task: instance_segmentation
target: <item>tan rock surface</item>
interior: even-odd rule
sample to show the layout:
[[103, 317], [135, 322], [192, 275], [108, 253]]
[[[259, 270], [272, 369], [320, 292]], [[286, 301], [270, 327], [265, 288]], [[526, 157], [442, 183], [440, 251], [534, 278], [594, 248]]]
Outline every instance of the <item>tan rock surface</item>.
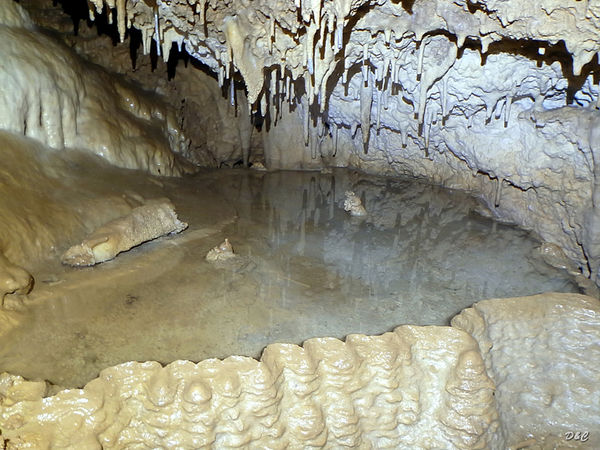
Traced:
[[[507, 444], [512, 445], [533, 438], [532, 447], [556, 448], [552, 445], [573, 446], [579, 448], [600, 448], [600, 391], [597, 384], [600, 379], [600, 302], [593, 298], [575, 294], [557, 294], [547, 293], [530, 297], [484, 300], [465, 310], [452, 320], [452, 326], [468, 331], [477, 340], [485, 361], [488, 373], [496, 383], [496, 394], [501, 422], [501, 429]], [[567, 433], [589, 433], [588, 441], [566, 440]]]
[[311, 447], [400, 448], [481, 448], [498, 447], [494, 432], [498, 425], [493, 393], [495, 387], [486, 374], [475, 342], [464, 332], [446, 327], [424, 327], [404, 326], [380, 336], [349, 335], [345, 343], [333, 338], [310, 339], [302, 346], [275, 343], [266, 348], [260, 361], [242, 357], [230, 357], [224, 360], [209, 359], [197, 364], [179, 360], [164, 367], [155, 362], [128, 363], [104, 370], [99, 377], [80, 390], [66, 390], [43, 399], [45, 385], [25, 381], [20, 377], [4, 375], [0, 378], [0, 424], [3, 439], [15, 447], [120, 448], [131, 446], [195, 448], [307, 448]]
[[114, 258], [120, 253], [128, 250], [144, 242], [169, 234], [178, 233], [187, 228], [187, 224], [179, 220], [172, 204], [168, 199], [149, 200], [145, 205], [136, 207], [128, 215], [105, 224], [96, 230], [81, 243], [70, 248], [63, 254], [62, 259], [63, 264], [74, 266], [91, 266]]

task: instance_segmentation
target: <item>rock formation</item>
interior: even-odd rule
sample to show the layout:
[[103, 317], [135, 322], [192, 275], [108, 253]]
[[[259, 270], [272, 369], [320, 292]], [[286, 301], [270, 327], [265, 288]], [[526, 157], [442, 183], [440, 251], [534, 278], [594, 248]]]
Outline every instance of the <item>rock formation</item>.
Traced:
[[345, 191], [345, 198], [343, 206], [345, 211], [349, 212], [353, 216], [365, 216], [367, 213], [360, 199], [354, 192], [350, 191]]
[[236, 257], [232, 246], [226, 237], [223, 242], [209, 251], [206, 256], [206, 260], [209, 262], [213, 262], [222, 261]]
[[[600, 301], [575, 294], [545, 294], [525, 298], [503, 299], [492, 299], [479, 302], [452, 319], [452, 325], [468, 332], [477, 340], [489, 374], [496, 386], [495, 397], [499, 405], [506, 405], [499, 409], [501, 428], [505, 441], [513, 445], [534, 436], [538, 441], [530, 444], [550, 448], [557, 445], [572, 445], [577, 448], [597, 448], [600, 444], [600, 436], [592, 430], [599, 430], [600, 418], [597, 414], [600, 396], [596, 386], [600, 370], [595, 362], [600, 360], [598, 341], [600, 334]], [[590, 432], [585, 442], [567, 440], [568, 432]], [[572, 409], [575, 404], [579, 405], [576, 410]]]
[[371, 448], [384, 446], [394, 448], [484, 448], [497, 446], [497, 414], [493, 394], [493, 384], [487, 375], [475, 341], [466, 333], [447, 327], [419, 327], [405, 326], [380, 336], [349, 335], [345, 343], [333, 338], [311, 339], [302, 346], [279, 344], [268, 345], [259, 362], [250, 358], [232, 357], [222, 360], [206, 360], [198, 364], [179, 360], [163, 368], [159, 363], [128, 363], [105, 370], [82, 390], [67, 390], [42, 400], [46, 385], [4, 375], [0, 379], [0, 437], [16, 447], [29, 443], [77, 448], [119, 448], [136, 445], [194, 448], [283, 448], [330, 447]]
[[178, 155], [186, 150], [187, 142], [177, 125], [173, 111], [162, 101], [122, 80], [117, 81], [102, 69], [87, 63], [58, 41], [41, 33], [17, 4], [9, 0], [2, 8], [0, 15], [0, 53], [5, 61], [0, 78], [3, 88], [0, 94], [1, 103], [12, 107], [0, 109], [0, 128], [33, 138], [55, 149], [80, 148], [86, 149], [121, 167], [143, 169], [158, 175], [178, 175], [190, 170], [192, 166]]
[[96, 230], [81, 243], [73, 246], [66, 251], [62, 257], [63, 264], [74, 266], [90, 266], [113, 259], [119, 254], [147, 241], [169, 234], [178, 233], [187, 228], [187, 224], [179, 220], [172, 204], [168, 199], [159, 199], [157, 200], [150, 200], [145, 204], [134, 209], [127, 216], [116, 219], [103, 225]]

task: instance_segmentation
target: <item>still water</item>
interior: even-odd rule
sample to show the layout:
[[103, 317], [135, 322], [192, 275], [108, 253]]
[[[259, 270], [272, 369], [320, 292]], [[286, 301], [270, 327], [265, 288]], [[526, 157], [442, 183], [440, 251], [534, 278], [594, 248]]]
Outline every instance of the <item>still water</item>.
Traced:
[[[155, 360], [166, 363], [179, 359], [199, 360], [236, 354], [258, 357], [268, 342], [301, 342], [316, 335], [342, 337], [351, 333], [380, 334], [402, 324], [447, 325], [453, 316], [474, 302], [486, 298], [530, 295], [546, 291], [577, 292], [577, 288], [566, 275], [545, 265], [534, 253], [538, 243], [524, 230], [493, 222], [474, 213], [478, 203], [463, 193], [406, 180], [372, 177], [341, 169], [330, 174], [303, 172], [256, 172], [240, 170], [206, 172], [189, 178], [164, 180], [163, 193], [173, 201], [181, 219], [189, 223], [189, 230], [145, 244], [93, 268], [73, 269], [51, 263], [40, 277], [25, 309], [19, 313], [19, 325], [5, 335], [0, 353], [0, 369], [35, 379], [45, 379], [66, 387], [82, 386], [104, 368], [129, 360]], [[229, 264], [215, 265], [204, 260], [207, 251], [228, 237], [238, 257]], [[369, 215], [356, 219], [343, 210], [344, 191], [353, 190], [362, 200]]]

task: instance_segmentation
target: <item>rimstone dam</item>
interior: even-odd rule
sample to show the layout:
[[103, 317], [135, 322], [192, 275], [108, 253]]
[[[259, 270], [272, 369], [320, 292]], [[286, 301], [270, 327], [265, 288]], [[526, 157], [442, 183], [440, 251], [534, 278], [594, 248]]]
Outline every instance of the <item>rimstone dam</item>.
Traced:
[[600, 0], [0, 0], [0, 449], [572, 449], [600, 449]]

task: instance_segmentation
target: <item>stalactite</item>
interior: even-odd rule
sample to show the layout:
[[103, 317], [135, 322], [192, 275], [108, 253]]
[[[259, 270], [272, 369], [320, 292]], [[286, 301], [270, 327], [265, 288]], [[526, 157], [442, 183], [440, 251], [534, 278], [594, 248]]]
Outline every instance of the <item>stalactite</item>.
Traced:
[[443, 121], [447, 117], [448, 111], [448, 77], [446, 76], [441, 79], [442, 87], [440, 97], [440, 99], [442, 115]]
[[392, 33], [392, 29], [390, 28], [384, 28], [384, 36], [386, 44], [389, 45], [391, 41]]
[[337, 155], [338, 147], [338, 141], [339, 127], [334, 123], [333, 122], [331, 126], [334, 128], [333, 135], [334, 140], [333, 145], [333, 155], [331, 156], [335, 157]]
[[160, 58], [161, 54], [160, 36], [159, 33], [159, 24], [158, 9], [155, 9], [154, 13], [155, 31], [155, 40], [156, 44], [157, 54]]
[[427, 83], [421, 78], [419, 93], [418, 114], [418, 121], [420, 125], [423, 123], [424, 116], [426, 108], [428, 89]]
[[502, 190], [502, 186], [504, 181], [505, 180], [497, 176], [496, 179], [495, 191], [494, 204], [495, 207], [499, 207], [501, 199]]
[[380, 129], [381, 117], [381, 113], [383, 101], [383, 89], [382, 89], [378, 91], [377, 96], [378, 94], [377, 107], [377, 117], [376, 126], [376, 130], [378, 133]]
[[311, 76], [314, 74], [314, 60], [313, 62], [314, 54], [314, 36], [318, 29], [314, 22], [309, 25], [306, 35], [304, 51], [305, 51], [304, 59], [306, 68]]
[[369, 59], [369, 44], [365, 43], [363, 46], [362, 70], [363, 84], [368, 83], [368, 78], [367, 74], [368, 70], [368, 66], [367, 66]]
[[268, 43], [269, 53], [272, 54], [273, 52], [273, 43], [275, 39], [275, 19], [271, 16], [269, 24], [269, 28], [270, 32], [268, 38]]
[[222, 88], [224, 83], [224, 70], [222, 66], [220, 66], [217, 73], [217, 78], [219, 87]]
[[430, 109], [426, 115], [425, 122], [423, 127], [424, 129], [423, 134], [424, 132], [424, 139], [426, 155], [430, 160], [434, 160], [433, 159], [430, 152], [429, 153], [430, 135], [433, 118], [433, 113]]
[[407, 128], [405, 124], [402, 124], [401, 128], [400, 126], [400, 131], [401, 137], [402, 147], [405, 148], [407, 147], [407, 143], [408, 133], [406, 128]]
[[368, 72], [367, 74], [367, 79], [361, 84], [360, 97], [361, 127], [363, 146], [363, 148], [365, 155], [368, 151], [368, 146], [371, 121], [371, 111], [373, 96], [373, 82], [368, 80]]
[[261, 115], [263, 118], [266, 117], [267, 111], [267, 100], [266, 95], [263, 91], [263, 93], [260, 98], [260, 103]]
[[118, 31], [120, 39], [120, 42], [124, 42], [125, 35], [126, 31], [126, 23], [127, 13], [125, 5], [125, 0], [117, 0], [116, 3], [117, 11]]
[[424, 54], [425, 48], [427, 44], [427, 38], [425, 38], [421, 40], [419, 47], [418, 59], [417, 64], [417, 78], [420, 79], [422, 74], [423, 66]]
[[343, 46], [343, 20], [340, 21], [339, 18], [337, 23], [336, 30], [336, 53], [341, 50], [342, 50]]
[[304, 129], [303, 127], [305, 146], [308, 146], [309, 142], [310, 120], [310, 110], [308, 100], [307, 100], [304, 106], [304, 119], [303, 123]]

